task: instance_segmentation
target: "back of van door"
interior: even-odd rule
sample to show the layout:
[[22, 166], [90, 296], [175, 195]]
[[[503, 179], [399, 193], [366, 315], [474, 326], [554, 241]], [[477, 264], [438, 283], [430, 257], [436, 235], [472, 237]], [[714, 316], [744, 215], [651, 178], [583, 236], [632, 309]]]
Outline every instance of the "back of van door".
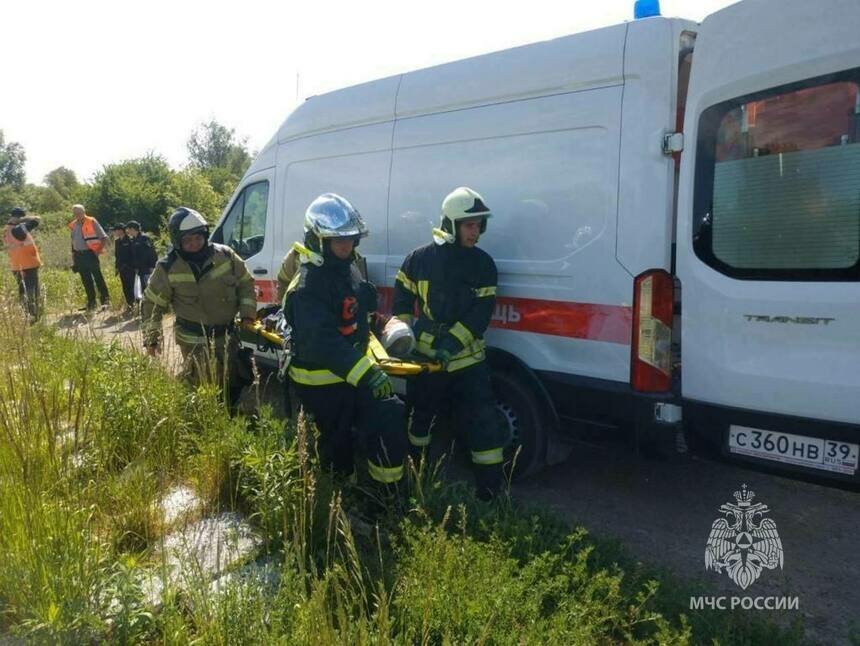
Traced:
[[705, 19], [698, 32], [685, 120], [687, 147], [683, 153], [678, 212], [677, 273], [683, 287], [682, 391], [686, 420], [694, 434], [719, 444], [727, 455], [788, 470], [857, 482], [860, 447], [860, 153], [860, 38], [855, 27], [860, 21], [860, 5], [853, 0], [825, 0], [818, 3], [778, 0], [738, 3]]

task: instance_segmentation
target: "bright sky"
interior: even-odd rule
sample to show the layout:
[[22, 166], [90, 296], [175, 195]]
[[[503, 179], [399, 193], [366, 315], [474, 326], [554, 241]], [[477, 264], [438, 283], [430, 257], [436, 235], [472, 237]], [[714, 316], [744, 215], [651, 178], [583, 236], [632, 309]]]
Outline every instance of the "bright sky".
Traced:
[[[4, 54], [0, 74], [0, 126], [7, 140], [20, 142], [26, 150], [28, 180], [40, 184], [47, 171], [62, 165], [73, 169], [81, 179], [88, 179], [105, 164], [157, 151], [177, 169], [186, 163], [186, 142], [192, 129], [211, 117], [247, 137], [252, 151], [264, 145], [300, 99], [341, 87], [461, 58], [631, 20], [634, 0], [532, 0], [512, 4], [489, 0], [440, 0], [416, 4], [395, 0], [290, 2], [285, 1], [157, 0], [135, 3], [112, 0], [7, 0], [0, 7]], [[697, 20], [729, 4], [732, 0], [662, 0], [662, 14]]]

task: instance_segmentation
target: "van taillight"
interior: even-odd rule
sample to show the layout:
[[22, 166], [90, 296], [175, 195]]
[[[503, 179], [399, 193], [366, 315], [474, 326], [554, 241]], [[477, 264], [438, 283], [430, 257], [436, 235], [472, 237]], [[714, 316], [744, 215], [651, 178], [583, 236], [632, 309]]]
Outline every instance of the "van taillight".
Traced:
[[674, 285], [672, 276], [664, 270], [650, 270], [636, 277], [634, 287], [631, 353], [631, 384], [634, 390], [645, 392], [655, 392], [671, 390], [671, 338], [673, 314]]

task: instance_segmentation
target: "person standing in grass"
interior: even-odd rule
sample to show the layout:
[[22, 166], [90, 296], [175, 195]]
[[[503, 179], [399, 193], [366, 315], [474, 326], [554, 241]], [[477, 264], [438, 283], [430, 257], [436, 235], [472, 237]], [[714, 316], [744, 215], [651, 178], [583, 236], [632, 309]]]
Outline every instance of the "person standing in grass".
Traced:
[[478, 497], [487, 500], [498, 494], [504, 483], [504, 449], [507, 439], [498, 422], [483, 337], [491, 321], [497, 289], [497, 269], [491, 256], [476, 246], [492, 214], [480, 195], [469, 187], [459, 187], [443, 199], [440, 228], [433, 229], [433, 241], [411, 252], [406, 258], [396, 276], [392, 314], [411, 325], [417, 342], [417, 352], [442, 364], [444, 371], [419, 375], [407, 381], [407, 399], [412, 408], [408, 432], [413, 458], [419, 460], [430, 443], [437, 412], [445, 400], [452, 404], [471, 453]]
[[170, 306], [175, 313], [174, 334], [184, 360], [183, 377], [194, 386], [205, 382], [222, 384], [231, 414], [235, 411], [243, 387], [253, 381], [250, 358], [245, 362], [234, 320], [238, 314], [243, 323], [253, 323], [256, 316], [256, 300], [253, 280], [244, 262], [229, 246], [209, 242], [209, 225], [200, 213], [187, 207], [180, 207], [169, 217], [168, 228], [173, 248], [156, 266], [146, 289], [141, 307], [141, 328], [147, 353], [152, 357], [160, 353], [162, 344], [162, 315]]
[[130, 220], [125, 226], [126, 233], [131, 243], [132, 255], [132, 265], [140, 283], [140, 290], [141, 294], [146, 290], [149, 279], [158, 261], [158, 257], [153, 243], [150, 237], [142, 233], [140, 223], [134, 220]]
[[353, 426], [364, 442], [369, 476], [378, 483], [396, 487], [404, 474], [404, 460], [407, 449], [403, 405], [393, 394], [391, 381], [367, 353], [370, 333], [368, 315], [377, 309], [377, 288], [363, 279], [355, 262], [355, 247], [368, 231], [358, 211], [346, 199], [328, 192], [316, 198], [306, 210], [304, 244], [294, 243], [299, 265], [286, 292], [284, 311], [292, 330], [292, 360], [289, 367], [289, 377], [305, 410], [311, 414], [319, 431], [319, 451], [321, 464], [346, 478], [354, 472]]
[[86, 306], [81, 310], [92, 311], [96, 306], [96, 289], [97, 287], [102, 306], [107, 306], [109, 302], [109, 293], [100, 268], [99, 255], [104, 253], [107, 236], [101, 226], [96, 219], [86, 214], [84, 206], [80, 204], [75, 204], [72, 209], [74, 218], [68, 225], [71, 235], [73, 262], [73, 270], [79, 274], [85, 290], [87, 298]]
[[38, 226], [40, 219], [36, 216], [27, 216], [25, 208], [17, 207], [11, 210], [10, 216], [4, 229], [3, 243], [9, 257], [10, 267], [18, 283], [19, 295], [22, 304], [28, 313], [32, 323], [39, 319], [40, 312], [40, 294], [38, 273], [42, 263], [40, 258], [39, 251], [31, 232]]
[[135, 273], [132, 256], [132, 244], [130, 239], [126, 236], [125, 225], [121, 222], [117, 222], [110, 228], [114, 239], [115, 271], [119, 275], [121, 282], [124, 296], [126, 303], [126, 312], [130, 312], [135, 302], [134, 287], [135, 277]]

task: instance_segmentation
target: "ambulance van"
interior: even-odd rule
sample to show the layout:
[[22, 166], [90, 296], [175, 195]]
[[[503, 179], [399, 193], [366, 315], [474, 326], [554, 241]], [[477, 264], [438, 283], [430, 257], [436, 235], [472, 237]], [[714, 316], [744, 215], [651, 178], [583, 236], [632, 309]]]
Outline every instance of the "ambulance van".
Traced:
[[701, 24], [656, 16], [394, 76], [310, 98], [291, 113], [242, 179], [213, 236], [241, 253], [254, 275], [260, 304], [275, 301], [277, 267], [293, 241], [301, 240], [304, 210], [320, 192], [337, 192], [358, 206], [372, 233], [360, 243], [370, 276], [389, 305], [396, 272], [410, 250], [431, 241], [443, 197], [456, 186], [469, 186], [481, 193], [494, 214], [479, 245], [493, 256], [499, 271], [498, 301], [487, 338], [500, 419], [508, 426], [522, 472], [533, 472], [557, 455], [557, 441], [584, 424], [605, 434], [631, 429], [639, 439], [675, 438], [677, 429], [740, 460], [857, 483], [860, 438], [860, 2], [853, 0], [745, 0], [707, 17]]

